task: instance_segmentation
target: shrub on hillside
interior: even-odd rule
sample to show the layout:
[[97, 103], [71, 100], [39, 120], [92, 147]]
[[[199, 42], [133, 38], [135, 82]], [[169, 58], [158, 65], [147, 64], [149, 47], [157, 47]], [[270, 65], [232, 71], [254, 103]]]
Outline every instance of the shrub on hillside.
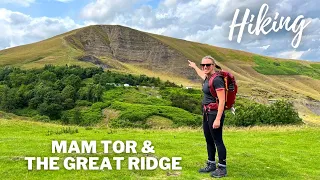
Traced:
[[174, 88], [164, 88], [160, 90], [160, 94], [162, 95], [164, 99], [170, 100], [172, 102], [172, 106], [180, 108], [185, 110], [191, 113], [197, 114], [201, 114], [201, 102], [202, 98], [201, 91], [199, 90], [190, 89]]
[[79, 108], [79, 107], [69, 110], [65, 111], [62, 113], [62, 117], [61, 119], [63, 123], [68, 124], [75, 124], [83, 126], [92, 125], [98, 123], [103, 117], [102, 113], [102, 109], [106, 108], [106, 107], [110, 106], [110, 103], [100, 102], [96, 102], [98, 103], [94, 103], [91, 107]]
[[147, 127], [146, 122], [147, 118], [154, 115], [164, 117], [170, 119], [174, 124], [174, 126], [197, 126], [201, 125], [201, 119], [200, 115], [195, 115], [188, 112], [182, 109], [174, 107], [168, 106], [145, 105], [139, 104], [133, 104], [118, 102], [114, 102], [110, 107], [121, 111], [119, 118], [116, 120], [111, 121], [111, 127], [141, 127], [143, 128]]
[[91, 106], [92, 104], [93, 103], [86, 100], [78, 100], [75, 102], [76, 106]]
[[50, 121], [50, 118], [48, 116], [42, 115], [36, 115], [32, 117], [34, 118], [34, 119], [39, 121], [48, 122]]
[[30, 108], [25, 108], [21, 109], [16, 109], [14, 112], [14, 114], [21, 116], [34, 117], [32, 116], [40, 115], [38, 111]]
[[302, 123], [302, 119], [298, 115], [293, 106], [293, 104], [287, 101], [278, 101], [270, 105], [265, 105], [254, 103], [250, 103], [241, 105], [236, 107], [236, 114], [235, 116], [228, 112], [226, 114], [226, 118], [225, 125], [243, 126], [262, 125], [262, 124], [269, 125], [278, 125], [293, 124], [297, 124]]
[[262, 123], [265, 124], [279, 125], [286, 124], [297, 124], [302, 123], [302, 119], [299, 116], [297, 111], [295, 111], [293, 104], [293, 103], [286, 101], [277, 101], [270, 106], [268, 107], [268, 111], [262, 115], [266, 116], [266, 117], [262, 119]]

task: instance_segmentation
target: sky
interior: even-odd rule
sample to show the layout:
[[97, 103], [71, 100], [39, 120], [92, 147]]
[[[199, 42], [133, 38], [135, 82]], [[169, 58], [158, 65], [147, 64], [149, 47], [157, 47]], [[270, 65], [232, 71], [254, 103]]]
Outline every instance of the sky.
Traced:
[[[299, 59], [311, 61], [320, 61], [320, 12], [318, 9], [318, 0], [307, 0], [303, 1], [299, 0], [250, 0], [0, 0], [0, 49], [3, 49], [40, 41], [71, 30], [94, 24], [122, 25], [143, 31], [216, 46], [241, 50], [254, 53], [275, 57], [293, 59]], [[292, 28], [288, 30], [284, 28], [276, 32], [272, 31], [267, 34], [249, 34], [248, 29], [249, 22], [244, 28], [243, 34], [240, 44], [237, 40], [240, 28], [236, 27], [231, 40], [229, 40], [230, 26], [235, 15], [235, 11], [239, 8], [239, 14], [236, 23], [241, 23], [243, 19], [246, 9], [250, 10], [248, 22], [253, 14], [252, 23], [252, 27], [256, 27], [258, 14], [260, 9], [265, 2], [269, 7], [264, 19], [270, 18], [270, 25], [264, 29], [269, 30], [273, 22], [279, 25], [280, 17], [286, 18], [291, 17], [288, 26]], [[299, 32], [302, 34], [299, 46], [295, 49], [291, 44], [293, 39]], [[292, 26], [297, 17], [302, 15], [304, 17], [296, 22], [296, 26]], [[302, 21], [305, 21], [306, 27], [300, 32], [302, 26]]]

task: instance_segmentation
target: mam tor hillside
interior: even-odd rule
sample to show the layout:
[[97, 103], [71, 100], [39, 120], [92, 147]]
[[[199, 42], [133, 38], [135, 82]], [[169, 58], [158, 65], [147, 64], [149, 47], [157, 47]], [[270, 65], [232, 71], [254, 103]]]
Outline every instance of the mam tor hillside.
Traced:
[[275, 99], [283, 98], [292, 100], [299, 111], [304, 114], [319, 114], [318, 109], [320, 109], [320, 63], [272, 58], [235, 50], [217, 47], [199, 43], [152, 34], [117, 25], [96, 25], [78, 29], [35, 43], [7, 49], [0, 51], [0, 66], [14, 66], [27, 69], [43, 67], [45, 64], [62, 65], [69, 65], [73, 64], [85, 67], [92, 66], [99, 66], [114, 71], [133, 74], [144, 74], [148, 76], [158, 77], [162, 80], [168, 80], [184, 86], [191, 86], [198, 89], [201, 85], [201, 82], [196, 75], [188, 66], [187, 59], [192, 60], [199, 64], [203, 56], [210, 55], [214, 57], [222, 68], [229, 71], [234, 74], [239, 85], [239, 90], [240, 96], [247, 97], [263, 103], [267, 103]]

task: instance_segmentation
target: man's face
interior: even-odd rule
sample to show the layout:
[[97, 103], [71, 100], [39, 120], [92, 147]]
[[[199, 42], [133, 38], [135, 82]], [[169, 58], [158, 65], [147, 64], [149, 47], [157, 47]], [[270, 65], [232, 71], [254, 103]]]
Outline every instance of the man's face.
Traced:
[[213, 63], [211, 59], [203, 59], [201, 63], [201, 67], [202, 69], [205, 74], [209, 74], [213, 69]]

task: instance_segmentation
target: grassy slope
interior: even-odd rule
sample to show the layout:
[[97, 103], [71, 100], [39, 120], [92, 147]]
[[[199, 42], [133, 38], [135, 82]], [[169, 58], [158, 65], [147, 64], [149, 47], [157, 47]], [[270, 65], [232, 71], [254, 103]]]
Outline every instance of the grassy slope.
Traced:
[[[255, 99], [264, 102], [268, 99], [273, 98], [300, 99], [307, 96], [320, 101], [320, 95], [319, 88], [320, 80], [309, 78], [310, 72], [304, 75], [267, 75], [259, 73], [255, 69], [259, 70], [266, 73], [273, 72], [273, 66], [260, 65], [263, 67], [257, 68], [255, 61], [255, 55], [250, 53], [202, 44], [148, 33], [148, 35], [175, 49], [183, 55], [199, 64], [203, 56], [209, 54], [216, 58], [223, 69], [227, 70], [234, 74], [239, 84], [239, 93], [249, 95]], [[81, 30], [85, 30], [87, 27], [76, 30], [36, 43], [0, 51], [0, 66], [7, 65], [11, 65], [20, 66], [24, 68], [29, 68], [40, 67], [46, 64], [54, 64], [59, 65], [72, 64], [76, 64], [84, 66], [93, 66], [92, 64], [78, 61], [77, 57], [83, 54], [82, 48], [74, 49], [62, 38]], [[174, 72], [165, 74], [160, 72], [155, 72], [132, 64], [128, 64], [106, 57], [99, 57], [104, 62], [112, 66], [117, 68], [117, 71], [125, 73], [144, 74], [154, 77], [161, 77], [162, 80], [169, 80], [185, 86], [192, 86], [200, 89], [201, 84], [198, 82], [192, 82], [182, 77], [178, 77]], [[313, 63], [305, 61], [297, 61], [289, 60], [291, 62], [298, 63], [314, 69], [319, 69], [320, 63]], [[266, 58], [273, 62], [283, 62], [288, 60], [271, 58]], [[180, 63], [188, 68], [186, 61]], [[296, 67], [290, 66], [288, 72]], [[314, 75], [317, 77], [320, 75]], [[88, 29], [91, 30], [90, 26]]]
[[[126, 88], [118, 87], [104, 92], [103, 97], [103, 102], [112, 102], [111, 106], [103, 110], [106, 111], [114, 110], [118, 110], [118, 116], [114, 119], [106, 117], [104, 121], [112, 124], [116, 126], [118, 122], [123, 122], [122, 127], [137, 127], [133, 125], [142, 124], [148, 124], [154, 128], [158, 128], [162, 126], [167, 125], [166, 127], [175, 127], [183, 125], [193, 125], [201, 119], [201, 116], [198, 114], [193, 114], [189, 112], [179, 108], [171, 106], [171, 101], [161, 98], [160, 97], [159, 88], [145, 88], [141, 87], [136, 89], [137, 88]], [[158, 122], [156, 123], [151, 123], [153, 122]], [[107, 126], [110, 125], [106, 123]], [[158, 123], [162, 125], [157, 125]]]
[[[240, 86], [239, 93], [263, 96], [268, 99], [268, 95], [256, 93], [254, 88], [261, 88], [269, 92], [270, 98], [274, 96], [283, 97], [287, 98], [286, 95], [294, 96], [294, 98], [299, 98], [298, 92], [300, 95], [309, 96], [320, 101], [320, 95], [318, 85], [320, 82], [319, 78], [320, 72], [318, 69], [320, 63], [309, 62], [298, 60], [289, 60], [264, 57], [258, 58], [270, 62], [278, 62], [283, 65], [284, 63], [286, 71], [281, 74], [285, 75], [276, 75], [280, 73], [274, 73], [275, 66], [261, 64], [259, 68], [256, 63], [257, 55], [250, 53], [207, 45], [163, 36], [148, 34], [151, 36], [159, 40], [182, 53], [184, 55], [199, 64], [204, 54], [209, 54], [216, 58], [219, 64], [224, 69], [234, 74], [238, 81]], [[287, 72], [295, 71], [299, 71], [299, 65], [304, 65], [302, 70], [308, 70], [306, 73], [302, 72], [297, 73], [303, 76], [293, 75]], [[258, 73], [255, 69], [260, 70]], [[309, 77], [315, 77], [316, 79]]]
[[73, 49], [63, 38], [65, 36], [71, 34], [77, 31], [72, 31], [67, 33], [45, 40], [35, 43], [25, 45], [0, 51], [0, 66], [10, 65], [17, 66], [24, 68], [38, 68], [42, 67], [46, 64], [64, 65], [76, 64], [87, 67], [88, 66], [92, 66], [92, 64], [88, 63], [81, 62], [75, 59], [83, 53], [81, 51]]
[[238, 60], [248, 62], [252, 61], [252, 58], [253, 54], [242, 51], [235, 50], [212, 46], [205, 44], [197, 43], [183, 40], [169, 37], [152, 34], [148, 34], [151, 36], [163, 42], [173, 48], [178, 50], [180, 52], [187, 57], [200, 63], [201, 59], [204, 55], [209, 55], [214, 56], [217, 61], [222, 62], [230, 60]]
[[[2, 117], [0, 121], [0, 177], [7, 179], [88, 179], [131, 179], [209, 179], [208, 174], [198, 174], [197, 169], [202, 166], [206, 158], [206, 150], [204, 137], [201, 129], [150, 130], [128, 129], [110, 129], [96, 128], [88, 129], [76, 127], [70, 127], [79, 129], [79, 133], [73, 134], [54, 134], [48, 135], [48, 131], [56, 132], [61, 130], [65, 126], [44, 123], [27, 121], [14, 118], [10, 119]], [[228, 150], [228, 171], [229, 175], [227, 179], [316, 179], [320, 176], [319, 163], [320, 154], [315, 150], [320, 149], [320, 129], [315, 127], [297, 126], [289, 127], [260, 127], [248, 129], [240, 129], [226, 128], [224, 136], [224, 140]], [[107, 155], [101, 153], [89, 155], [75, 154], [51, 154], [51, 140], [66, 140], [69, 142], [72, 140], [95, 140], [98, 142], [101, 140], [135, 140], [138, 144], [137, 150], [142, 147], [142, 142], [147, 139], [152, 141], [156, 151], [155, 157], [169, 157], [178, 156], [182, 157], [182, 171], [163, 171], [159, 169], [152, 171], [128, 171], [124, 162], [121, 171], [114, 170], [110, 171], [69, 171], [63, 170], [62, 161], [58, 161], [62, 170], [56, 171], [28, 171], [26, 162], [23, 158], [27, 156], [44, 157], [57, 156], [61, 159], [71, 156], [82, 156], [91, 157], [96, 156], [101, 158], [106, 157], [122, 156], [126, 157], [131, 156], [143, 156], [143, 154], [126, 154], [116, 155], [112, 153]], [[101, 152], [101, 148], [98, 148], [98, 152]]]
[[[90, 31], [98, 28], [95, 26], [91, 26], [72, 31], [40, 42], [0, 51], [0, 66], [9, 65], [21, 66], [27, 68], [40, 67], [46, 64], [54, 64], [58, 65], [73, 64], [77, 64], [85, 66], [92, 66], [92, 64], [78, 61], [77, 57], [83, 54], [81, 48], [74, 49], [62, 38], [86, 29]], [[252, 76], [251, 71], [257, 72], [251, 68], [255, 66], [254, 59], [254, 54], [242, 51], [234, 50], [212, 46], [205, 44], [198, 43], [157, 35], [146, 33], [148, 35], [175, 49], [191, 60], [193, 60], [199, 64], [203, 56], [209, 54], [216, 58], [223, 68], [233, 73], [239, 80], [240, 84], [248, 84]], [[100, 57], [104, 62], [113, 66], [121, 70], [122, 72], [139, 74], [143, 73], [152, 76], [159, 76], [166, 80], [171, 79], [175, 81], [179, 84], [195, 86], [199, 86], [199, 84], [190, 82], [186, 79], [180, 77], [176, 77], [172, 74], [163, 74], [159, 72], [155, 72], [138, 67], [131, 64], [119, 63], [115, 60], [113, 60], [108, 57]], [[264, 78], [259, 76], [259, 78], [255, 78], [253, 82], [264, 83]], [[304, 61], [293, 61], [310, 66], [312, 63]], [[241, 87], [240, 92], [246, 93], [251, 91], [247, 88], [243, 89]], [[278, 84], [275, 86], [271, 83], [267, 87], [278, 87]], [[317, 68], [320, 63], [314, 64], [312, 67]], [[315, 98], [320, 100], [320, 95], [314, 95]], [[95, 32], [101, 35], [101, 32], [96, 30]], [[180, 62], [185, 64], [187, 69], [187, 62]], [[295, 79], [295, 81], [300, 82], [300, 80]], [[284, 61], [282, 59], [276, 61]], [[285, 81], [288, 78], [284, 77]]]
[[165, 73], [157, 72], [147, 69], [141, 68], [141, 67], [130, 64], [127, 64], [120, 62], [125, 68], [126, 69], [116, 70], [116, 71], [124, 73], [129, 73], [137, 75], [144, 74], [150, 77], [160, 77], [161, 80], [166, 81], [174, 82], [179, 85], [181, 84], [185, 86], [190, 86], [200, 88], [201, 84], [197, 82], [193, 82], [185, 78], [177, 76], [173, 73], [169, 74], [170, 73]]

